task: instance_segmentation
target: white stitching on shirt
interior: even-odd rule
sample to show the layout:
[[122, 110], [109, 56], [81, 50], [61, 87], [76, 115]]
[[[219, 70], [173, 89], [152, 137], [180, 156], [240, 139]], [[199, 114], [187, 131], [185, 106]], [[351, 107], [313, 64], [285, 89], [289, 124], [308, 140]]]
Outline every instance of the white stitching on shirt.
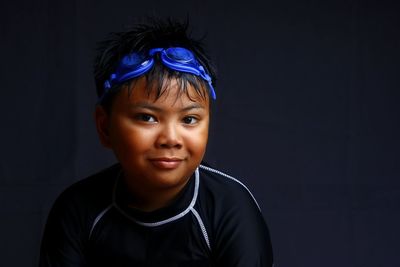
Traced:
[[220, 171], [207, 166], [201, 165], [199, 167], [206, 170], [219, 174], [234, 181], [238, 183], [245, 188], [253, 199], [259, 210], [261, 211], [261, 209], [258, 203], [255, 198], [251, 192], [242, 182], [231, 176]]
[[174, 216], [164, 220], [156, 222], [148, 223], [137, 220], [133, 218], [120, 208], [116, 205], [115, 198], [114, 196], [113, 204], [120, 212], [138, 224], [144, 226], [151, 227], [155, 227], [166, 224], [179, 219], [185, 216], [194, 206], [196, 202], [198, 194], [199, 186], [199, 172], [198, 168], [196, 168], [195, 173], [195, 187], [193, 197], [190, 204], [189, 205], [185, 210], [178, 214]]
[[106, 212], [112, 208], [112, 205], [110, 205], [100, 213], [95, 219], [92, 225], [89, 235], [89, 239], [90, 239], [93, 231], [96, 225], [99, 221], [104, 215]]
[[211, 248], [207, 232], [204, 224], [203, 221], [198, 213], [195, 209], [196, 208], [191, 208], [192, 213], [194, 214], [198, 222], [202, 232], [204, 238], [210, 251], [211, 251]]

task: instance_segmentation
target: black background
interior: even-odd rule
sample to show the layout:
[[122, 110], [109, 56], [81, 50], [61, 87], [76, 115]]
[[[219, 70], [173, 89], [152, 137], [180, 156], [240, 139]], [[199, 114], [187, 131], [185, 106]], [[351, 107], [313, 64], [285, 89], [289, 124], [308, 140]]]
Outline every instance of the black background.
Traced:
[[239, 178], [249, 186], [260, 203], [271, 232], [277, 267], [300, 266], [314, 267], [347, 266], [367, 267], [378, 266], [399, 266], [400, 211], [399, 112], [400, 9], [397, 1], [307, 1], [303, 0], [219, 2], [213, 1], [122, 1], [60, 1], [47, 0], [35, 1], [19, 0], [0, 2], [1, 86], [0, 237], [0, 266], [36, 266], [41, 235], [48, 212], [55, 198], [66, 186], [114, 162], [113, 155], [99, 145], [92, 118], [96, 99], [93, 79], [91, 75], [95, 43], [111, 31], [120, 30], [144, 15], [190, 17], [194, 36], [207, 35], [205, 42], [219, 70], [216, 104], [213, 113], [207, 160], [215, 166]]

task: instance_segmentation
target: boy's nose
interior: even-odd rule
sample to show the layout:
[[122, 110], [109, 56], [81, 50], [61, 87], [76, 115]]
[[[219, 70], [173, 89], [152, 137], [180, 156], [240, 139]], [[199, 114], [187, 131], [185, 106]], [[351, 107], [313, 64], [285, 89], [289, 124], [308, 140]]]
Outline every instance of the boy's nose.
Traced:
[[177, 129], [177, 126], [173, 124], [168, 124], [163, 127], [157, 139], [157, 146], [163, 148], [178, 148], [182, 147], [182, 140], [179, 133], [179, 129]]

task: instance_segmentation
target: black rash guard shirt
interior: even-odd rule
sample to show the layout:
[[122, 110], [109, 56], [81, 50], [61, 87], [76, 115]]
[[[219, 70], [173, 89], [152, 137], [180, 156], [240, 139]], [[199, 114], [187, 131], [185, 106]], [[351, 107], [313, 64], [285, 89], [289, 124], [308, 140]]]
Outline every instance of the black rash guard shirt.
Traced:
[[57, 199], [49, 214], [42, 241], [39, 267], [113, 266], [148, 267], [176, 267], [181, 266], [198, 267], [202, 266], [251, 267], [272, 266], [273, 259], [269, 233], [257, 203], [248, 189], [237, 179], [205, 165], [200, 165], [190, 179], [185, 187], [171, 205], [152, 212], [144, 212], [128, 207], [129, 197], [121, 178], [121, 165], [117, 164], [101, 172], [76, 183], [65, 190]]

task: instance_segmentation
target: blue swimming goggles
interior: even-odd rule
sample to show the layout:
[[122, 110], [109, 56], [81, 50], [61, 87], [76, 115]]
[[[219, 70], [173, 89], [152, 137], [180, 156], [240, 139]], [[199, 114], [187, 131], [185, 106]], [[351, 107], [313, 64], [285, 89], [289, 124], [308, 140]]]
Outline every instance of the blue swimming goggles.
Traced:
[[211, 77], [206, 72], [203, 66], [199, 64], [194, 55], [190, 50], [180, 47], [171, 47], [169, 48], [156, 48], [149, 50], [148, 55], [145, 55], [137, 53], [132, 53], [127, 55], [122, 58], [115, 72], [111, 74], [109, 79], [104, 84], [104, 93], [100, 100], [104, 97], [111, 88], [128, 80], [141, 76], [150, 70], [153, 66], [155, 61], [154, 57], [156, 53], [160, 53], [161, 62], [167, 67], [173, 70], [193, 74], [200, 77], [208, 82], [211, 96], [215, 100], [216, 96], [212, 83]]

